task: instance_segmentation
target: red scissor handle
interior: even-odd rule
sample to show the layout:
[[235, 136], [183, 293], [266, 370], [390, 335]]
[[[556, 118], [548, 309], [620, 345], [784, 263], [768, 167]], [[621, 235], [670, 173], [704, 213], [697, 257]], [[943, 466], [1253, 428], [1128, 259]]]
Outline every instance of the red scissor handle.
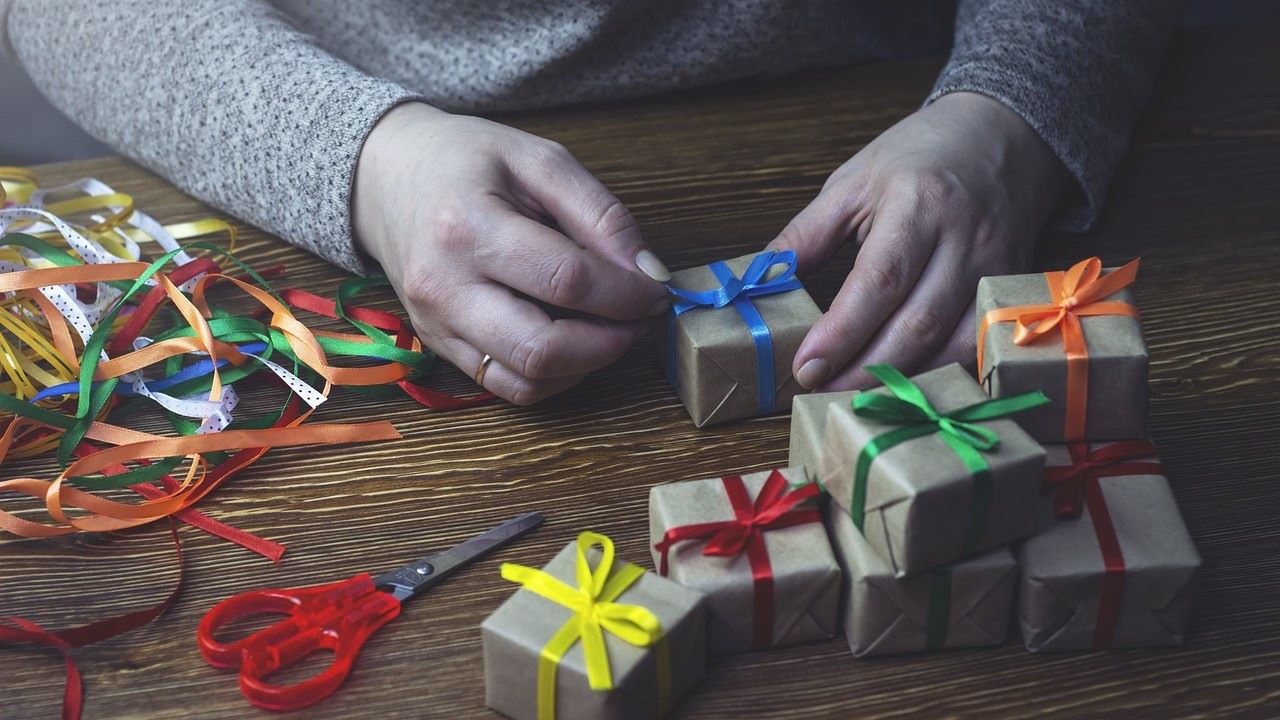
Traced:
[[[197, 631], [197, 639], [202, 654], [208, 663], [216, 667], [240, 667], [240, 684], [243, 695], [254, 704], [271, 710], [289, 710], [312, 704], [332, 693], [346, 677], [361, 646], [372, 633], [399, 614], [401, 603], [391, 595], [377, 590], [369, 574], [361, 574], [345, 581], [312, 587], [250, 591], [228, 598], [212, 608], [204, 617]], [[263, 679], [279, 669], [326, 649], [334, 652], [335, 658], [328, 668], [310, 679], [290, 685], [272, 685]], [[231, 643], [218, 643], [212, 635], [218, 628], [235, 619], [258, 614], [284, 614], [285, 619]]]

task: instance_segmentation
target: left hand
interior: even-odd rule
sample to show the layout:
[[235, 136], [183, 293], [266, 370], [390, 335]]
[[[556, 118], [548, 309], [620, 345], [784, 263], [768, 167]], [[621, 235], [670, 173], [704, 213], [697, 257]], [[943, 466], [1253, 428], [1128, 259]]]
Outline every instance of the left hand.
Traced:
[[855, 264], [829, 310], [809, 332], [796, 355], [792, 371], [802, 386], [827, 390], [870, 387], [875, 381], [860, 369], [867, 364], [889, 362], [908, 374], [959, 360], [971, 365], [975, 354], [974, 295], [979, 277], [1023, 270], [1030, 261], [1036, 236], [1071, 180], [1065, 168], [1029, 125], [1001, 103], [974, 93], [952, 93], [907, 117], [875, 139], [831, 175], [817, 197], [785, 227], [769, 248], [796, 250], [802, 275], [827, 263], [845, 241], [854, 240], [860, 245]]

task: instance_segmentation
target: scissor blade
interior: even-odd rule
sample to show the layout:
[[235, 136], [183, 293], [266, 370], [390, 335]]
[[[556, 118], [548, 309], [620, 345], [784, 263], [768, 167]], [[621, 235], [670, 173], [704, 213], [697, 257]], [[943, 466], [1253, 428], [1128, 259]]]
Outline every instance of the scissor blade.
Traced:
[[377, 577], [373, 580], [376, 586], [388, 591], [398, 600], [403, 602], [433, 586], [459, 568], [541, 525], [544, 519], [540, 513], [530, 512], [518, 516], [492, 529], [443, 552], [431, 555]]

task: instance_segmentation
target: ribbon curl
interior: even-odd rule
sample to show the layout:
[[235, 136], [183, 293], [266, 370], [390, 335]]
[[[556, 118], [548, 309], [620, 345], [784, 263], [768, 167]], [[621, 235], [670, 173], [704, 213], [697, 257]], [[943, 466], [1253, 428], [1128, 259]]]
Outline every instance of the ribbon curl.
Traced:
[[1111, 315], [1139, 317], [1137, 309], [1128, 303], [1103, 300], [1135, 282], [1139, 264], [1138, 258], [1103, 276], [1101, 260], [1095, 256], [1081, 261], [1064, 272], [1054, 271], [1044, 273], [1051, 300], [1049, 304], [1029, 305], [993, 309], [984, 314], [979, 323], [977, 346], [977, 365], [979, 374], [983, 371], [986, 333], [992, 323], [1015, 322], [1014, 343], [1020, 345], [1027, 345], [1058, 331], [1061, 336], [1067, 360], [1064, 436], [1065, 441], [1084, 440], [1087, 417], [1088, 385], [1088, 350], [1081, 321], [1083, 317]]
[[727, 496], [736, 516], [734, 520], [693, 524], [669, 528], [654, 548], [660, 553], [659, 575], [667, 576], [670, 549], [678, 542], [693, 540], [707, 540], [701, 552], [705, 556], [735, 557], [746, 551], [752, 572], [753, 588], [753, 647], [764, 648], [772, 645], [772, 627], [775, 614], [773, 572], [763, 533], [769, 531], [822, 520], [814, 507], [798, 508], [800, 504], [820, 495], [821, 489], [814, 483], [788, 492], [787, 479], [776, 468], [770, 474], [753, 503], [741, 475], [732, 475], [721, 478]]
[[[723, 260], [707, 265], [721, 286], [705, 291], [693, 291], [668, 286], [669, 292], [676, 297], [669, 320], [668, 364], [672, 385], [675, 386], [676, 360], [675, 340], [676, 318], [688, 311], [700, 308], [720, 309], [732, 304], [751, 333], [756, 354], [758, 407], [761, 414], [771, 414], [776, 408], [775, 375], [772, 338], [769, 328], [750, 299], [799, 289], [803, 286], [796, 278], [796, 255], [794, 251], [767, 251], [756, 256], [739, 279]], [[776, 265], [785, 265], [785, 270], [773, 279], [764, 280], [770, 269]]]
[[995, 432], [976, 423], [997, 419], [1046, 404], [1049, 398], [1038, 391], [1002, 398], [990, 399], [946, 413], [939, 413], [915, 384], [891, 365], [868, 365], [865, 370], [881, 381], [892, 394], [865, 392], [853, 396], [852, 409], [856, 415], [898, 427], [874, 438], [864, 446], [857, 457], [852, 500], [849, 506], [850, 516], [860, 531], [864, 528], [868, 477], [872, 462], [886, 451], [904, 442], [937, 433], [962, 461], [973, 479], [968, 530], [963, 545], [965, 553], [976, 552], [985, 533], [992, 492], [991, 468], [982, 453], [997, 450], [1000, 440]]
[[[647, 608], [613, 602], [645, 573], [639, 566], [625, 563], [614, 569], [614, 545], [609, 537], [591, 532], [582, 532], [576, 540], [575, 576], [577, 587], [572, 587], [542, 570], [506, 562], [500, 568], [503, 578], [570, 610], [573, 614], [543, 647], [539, 658], [537, 682], [537, 712], [540, 720], [555, 720], [556, 673], [561, 659], [575, 643], [581, 640], [590, 688], [595, 691], [607, 691], [613, 688], [612, 674], [604, 638], [605, 631], [636, 647], [655, 647], [658, 684], [659, 716], [664, 715], [669, 702], [670, 668], [669, 654], [660, 620]], [[600, 545], [602, 556], [599, 564], [592, 570], [586, 554], [589, 548]]]

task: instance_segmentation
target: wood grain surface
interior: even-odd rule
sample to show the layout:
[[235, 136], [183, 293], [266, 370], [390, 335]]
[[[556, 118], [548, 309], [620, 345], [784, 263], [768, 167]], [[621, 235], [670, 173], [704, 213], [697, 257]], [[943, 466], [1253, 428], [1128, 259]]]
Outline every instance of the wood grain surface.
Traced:
[[[1275, 25], [1189, 32], [1178, 37], [1097, 230], [1083, 235], [1046, 235], [1039, 244], [1037, 267], [1061, 267], [1091, 253], [1113, 262], [1139, 255], [1144, 259], [1137, 293], [1151, 350], [1151, 421], [1182, 509], [1206, 563], [1185, 648], [1034, 656], [1013, 639], [1002, 648], [857, 661], [841, 640], [717, 661], [702, 688], [677, 710], [683, 717], [1280, 717], [1280, 382], [1280, 46]], [[549, 522], [528, 539], [473, 567], [411, 605], [367, 645], [349, 682], [325, 703], [289, 717], [493, 717], [484, 706], [479, 622], [514, 590], [496, 572], [500, 560], [539, 565], [583, 528], [613, 536], [624, 558], [646, 558], [646, 495], [654, 483], [770, 468], [785, 461], [789, 419], [784, 415], [697, 431], [664, 381], [647, 340], [618, 364], [547, 404], [527, 410], [502, 404], [447, 414], [428, 412], [407, 400], [377, 401], [339, 390], [317, 419], [390, 418], [404, 434], [403, 441], [337, 449], [277, 450], [200, 504], [211, 515], [289, 546], [280, 566], [185, 526], [186, 581], [175, 608], [143, 629], [74, 653], [86, 676], [86, 718], [269, 717], [243, 701], [233, 675], [204, 666], [193, 642], [198, 619], [215, 601], [244, 589], [337, 580], [360, 570], [381, 570], [463, 539], [521, 511], [542, 510]], [[674, 268], [737, 255], [761, 246], [813, 196], [831, 169], [921, 102], [940, 65], [930, 61], [823, 71], [630, 102], [501, 118], [564, 143], [634, 210], [648, 239]], [[166, 531], [156, 526], [131, 533], [0, 544], [0, 614], [27, 616], [56, 630], [161, 598], [175, 582], [176, 569]], [[0, 718], [52, 717], [58, 713], [63, 668], [53, 652], [7, 646], [0, 651]], [[125, 160], [105, 159], [37, 168], [44, 184], [93, 175], [136, 197], [140, 207], [166, 222], [202, 217], [210, 210]], [[247, 228], [243, 256], [253, 264], [288, 263], [284, 285], [330, 291], [341, 274], [281, 242]], [[807, 282], [820, 304], [828, 304], [853, 260], [849, 252]], [[45, 461], [9, 464], [2, 477], [54, 473]], [[437, 386], [466, 391], [469, 381], [452, 369], [440, 371]]]

